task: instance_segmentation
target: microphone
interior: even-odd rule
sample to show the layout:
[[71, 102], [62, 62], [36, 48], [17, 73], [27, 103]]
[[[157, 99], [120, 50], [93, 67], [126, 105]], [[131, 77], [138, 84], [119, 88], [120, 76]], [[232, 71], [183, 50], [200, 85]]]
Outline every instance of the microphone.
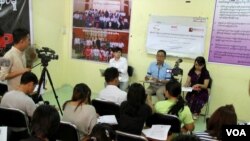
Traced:
[[177, 63], [181, 63], [183, 61], [180, 57], [176, 62]]
[[180, 63], [183, 61], [180, 57], [175, 63], [175, 64], [174, 68], [178, 68]]
[[1, 57], [0, 60], [0, 66], [7, 67], [9, 67], [11, 62], [10, 61], [9, 59]]

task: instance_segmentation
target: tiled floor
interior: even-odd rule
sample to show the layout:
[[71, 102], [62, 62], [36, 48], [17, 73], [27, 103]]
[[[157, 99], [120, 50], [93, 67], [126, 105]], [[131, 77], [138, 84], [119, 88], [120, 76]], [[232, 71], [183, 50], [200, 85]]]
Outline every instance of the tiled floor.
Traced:
[[[70, 99], [71, 99], [73, 89], [74, 88], [68, 85], [64, 85], [64, 86], [58, 89], [56, 89], [56, 94], [58, 97], [58, 101], [62, 109], [62, 106], [64, 103], [66, 101]], [[54, 106], [58, 107], [54, 93], [51, 91], [46, 91], [43, 95], [44, 100], [45, 100], [49, 101], [51, 105], [56, 105]], [[195, 131], [203, 131], [205, 130], [205, 126], [204, 117], [203, 116], [199, 117], [196, 121], [195, 119]], [[92, 94], [92, 99], [96, 97], [98, 95], [96, 94]]]

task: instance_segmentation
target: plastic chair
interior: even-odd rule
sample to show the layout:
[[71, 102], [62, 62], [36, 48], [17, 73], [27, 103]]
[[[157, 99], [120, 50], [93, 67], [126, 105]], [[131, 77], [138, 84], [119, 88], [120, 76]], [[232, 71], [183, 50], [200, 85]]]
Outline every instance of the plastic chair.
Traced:
[[17, 131], [10, 130], [9, 138], [8, 140], [18, 140], [26, 138], [28, 138], [30, 135], [29, 119], [27, 115], [22, 111], [18, 109], [12, 108], [10, 108], [0, 107], [0, 126], [4, 126], [11, 127], [19, 129], [19, 128], [22, 129], [23, 127], [23, 130], [17, 132]]
[[199, 114], [202, 116], [204, 116], [204, 123], [206, 120], [207, 116], [209, 112], [209, 105], [211, 97], [211, 95], [212, 81], [213, 81], [212, 78], [210, 78], [208, 86], [208, 102], [204, 105], [205, 111], [206, 112]]
[[8, 91], [8, 86], [6, 84], [0, 83], [0, 96], [1, 96], [5, 95], [3, 94]]
[[129, 77], [132, 77], [133, 76], [134, 68], [132, 66], [128, 66], [127, 72], [128, 72]]
[[146, 137], [140, 135], [136, 135], [124, 132], [117, 130], [116, 131], [116, 141], [148, 141]]
[[155, 125], [159, 124], [166, 125], [171, 125], [170, 132], [173, 133], [180, 133], [181, 129], [181, 122], [178, 118], [177, 116], [173, 115], [165, 114], [155, 113], [147, 119], [146, 124], [148, 127], [152, 127], [150, 126], [157, 124]]
[[96, 111], [100, 116], [105, 115], [115, 115], [117, 120], [119, 119], [120, 115], [120, 106], [112, 102], [106, 101], [95, 99], [92, 100], [92, 105], [95, 107]]
[[61, 121], [60, 122], [59, 128], [58, 130], [55, 137], [57, 139], [55, 140], [66, 141], [80, 141], [80, 135], [78, 134], [77, 127], [73, 124], [69, 122]]

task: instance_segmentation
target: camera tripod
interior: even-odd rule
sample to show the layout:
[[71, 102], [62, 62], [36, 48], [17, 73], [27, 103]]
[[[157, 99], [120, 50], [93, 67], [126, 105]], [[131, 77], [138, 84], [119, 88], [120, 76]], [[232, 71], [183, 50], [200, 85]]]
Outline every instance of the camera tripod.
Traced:
[[61, 115], [63, 115], [62, 110], [60, 104], [58, 100], [58, 97], [55, 91], [52, 80], [51, 79], [49, 72], [47, 68], [47, 64], [49, 63], [42, 63], [43, 68], [39, 82], [39, 84], [37, 92], [39, 96], [41, 96], [40, 93], [41, 87], [43, 82], [44, 84], [45, 82], [45, 78], [47, 74], [49, 81], [49, 82], [52, 88], [53, 93], [54, 95], [59, 108]]

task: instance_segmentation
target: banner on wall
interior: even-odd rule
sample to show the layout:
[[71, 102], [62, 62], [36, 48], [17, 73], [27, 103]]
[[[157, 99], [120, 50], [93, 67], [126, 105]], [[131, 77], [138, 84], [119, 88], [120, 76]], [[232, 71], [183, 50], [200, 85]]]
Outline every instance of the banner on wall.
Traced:
[[198, 17], [187, 17], [167, 16], [151, 16], [150, 19], [148, 29], [146, 44], [146, 48], [147, 52], [152, 54], [156, 54], [157, 50], [162, 49], [166, 51], [168, 55], [182, 57], [195, 58], [198, 56], [202, 56], [204, 52], [204, 48], [206, 29], [206, 18]]
[[210, 48], [209, 53], [209, 62], [215, 62], [228, 64], [232, 64], [250, 66], [250, 9], [250, 1], [234, 1], [216, 0], [216, 6], [214, 15], [213, 28], [211, 38]]
[[121, 48], [124, 57], [127, 57], [128, 51], [129, 34], [131, 11], [131, 0], [78, 0], [74, 0], [73, 17], [73, 24], [72, 54], [72, 58], [78, 59], [89, 60], [100, 62], [108, 62], [113, 56], [112, 52], [112, 48], [117, 47]]
[[31, 43], [33, 43], [33, 36], [31, 20], [31, 1], [29, 0], [2, 0], [4, 1], [0, 1], [0, 30], [1, 28], [0, 35], [0, 50], [1, 56], [12, 46], [13, 38], [12, 33], [14, 29], [19, 28], [25, 28], [30, 31]]

